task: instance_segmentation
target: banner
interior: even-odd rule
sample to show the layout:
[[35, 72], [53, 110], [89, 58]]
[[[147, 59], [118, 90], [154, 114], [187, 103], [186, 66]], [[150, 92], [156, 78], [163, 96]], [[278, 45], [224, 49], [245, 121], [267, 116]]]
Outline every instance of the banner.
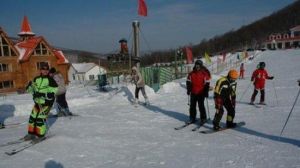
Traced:
[[187, 47], [185, 47], [186, 51], [186, 54], [187, 64], [192, 64], [193, 62], [193, 54], [191, 48]]
[[146, 4], [144, 0], [139, 0], [138, 5], [138, 14], [142, 16], [147, 16], [147, 8]]
[[205, 52], [205, 56], [204, 56], [206, 64], [211, 64], [212, 62], [209, 55]]

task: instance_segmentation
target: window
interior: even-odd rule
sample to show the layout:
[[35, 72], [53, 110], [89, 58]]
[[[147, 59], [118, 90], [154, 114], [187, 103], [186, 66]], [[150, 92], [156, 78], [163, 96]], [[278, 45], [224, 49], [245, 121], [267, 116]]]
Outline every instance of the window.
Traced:
[[89, 80], [94, 80], [95, 76], [94, 78], [94, 75], [89, 75]]
[[1, 64], [0, 62], [0, 72], [8, 72], [9, 70], [9, 65], [7, 64]]
[[48, 55], [48, 51], [45, 45], [41, 43], [39, 44], [38, 44], [34, 52], [34, 55], [41, 56], [43, 56]]
[[11, 88], [15, 87], [13, 85], [13, 81], [0, 81], [0, 89]]
[[9, 45], [7, 41], [3, 38], [0, 36], [0, 57], [3, 56], [16, 56], [16, 54]]
[[41, 66], [41, 65], [45, 65], [46, 64], [50, 67], [48, 62], [37, 62], [37, 70], [40, 70]]

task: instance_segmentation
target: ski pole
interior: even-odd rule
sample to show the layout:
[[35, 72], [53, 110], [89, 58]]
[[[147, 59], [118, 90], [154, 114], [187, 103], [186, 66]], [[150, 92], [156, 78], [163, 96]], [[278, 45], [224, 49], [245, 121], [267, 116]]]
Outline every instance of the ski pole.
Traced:
[[206, 97], [206, 102], [207, 106], [208, 116], [209, 118], [207, 119], [211, 120], [210, 115], [209, 107], [208, 100]]
[[284, 125], [280, 134], [280, 136], [281, 136], [283, 132], [285, 127], [286, 127], [288, 121], [291, 114], [298, 99], [300, 92], [300, 88], [299, 90], [294, 103], [291, 109], [286, 121]]
[[247, 87], [242, 94], [239, 100], [239, 102], [240, 102], [250, 87], [252, 83], [251, 81], [250, 81]]
[[275, 86], [275, 82], [273, 80], [272, 85], [273, 83], [274, 92], [277, 104], [278, 106], [278, 99], [276, 90]]
[[190, 106], [190, 95], [188, 95], [188, 101], [187, 105]]

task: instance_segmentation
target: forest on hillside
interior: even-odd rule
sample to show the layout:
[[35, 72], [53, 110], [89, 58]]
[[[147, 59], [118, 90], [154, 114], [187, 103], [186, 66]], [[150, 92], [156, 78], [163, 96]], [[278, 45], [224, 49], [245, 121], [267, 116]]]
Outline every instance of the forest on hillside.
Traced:
[[[239, 50], [243, 50], [249, 48], [257, 49], [262, 47], [263, 43], [271, 33], [281, 33], [289, 31], [289, 29], [297, 25], [300, 25], [300, 0], [298, 0], [290, 5], [270, 15], [252, 23], [246, 26], [243, 26], [237, 30], [232, 30], [222, 35], [217, 35], [210, 39], [202, 39], [200, 43], [193, 46], [191, 48], [194, 56], [203, 56], [206, 51], [211, 55], [215, 55], [219, 53], [228, 52], [233, 52]], [[170, 62], [175, 60], [175, 54], [177, 49], [171, 49], [167, 51], [155, 51], [149, 54], [146, 54], [141, 57], [141, 61], [142, 65], [150, 65], [155, 63], [164, 62]]]

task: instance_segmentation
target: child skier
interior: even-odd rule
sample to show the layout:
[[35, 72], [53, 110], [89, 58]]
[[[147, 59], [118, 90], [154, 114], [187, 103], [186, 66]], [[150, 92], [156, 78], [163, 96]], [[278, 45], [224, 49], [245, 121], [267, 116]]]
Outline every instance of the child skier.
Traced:
[[266, 66], [265, 62], [260, 62], [257, 67], [257, 68], [252, 74], [251, 81], [253, 81], [254, 87], [254, 91], [251, 97], [251, 101], [250, 104], [254, 105], [255, 98], [259, 90], [260, 90], [261, 95], [260, 98], [260, 102], [259, 104], [265, 105], [265, 80], [267, 79], [271, 80], [275, 78], [273, 76], [269, 76], [267, 71], [265, 70], [265, 66]]

